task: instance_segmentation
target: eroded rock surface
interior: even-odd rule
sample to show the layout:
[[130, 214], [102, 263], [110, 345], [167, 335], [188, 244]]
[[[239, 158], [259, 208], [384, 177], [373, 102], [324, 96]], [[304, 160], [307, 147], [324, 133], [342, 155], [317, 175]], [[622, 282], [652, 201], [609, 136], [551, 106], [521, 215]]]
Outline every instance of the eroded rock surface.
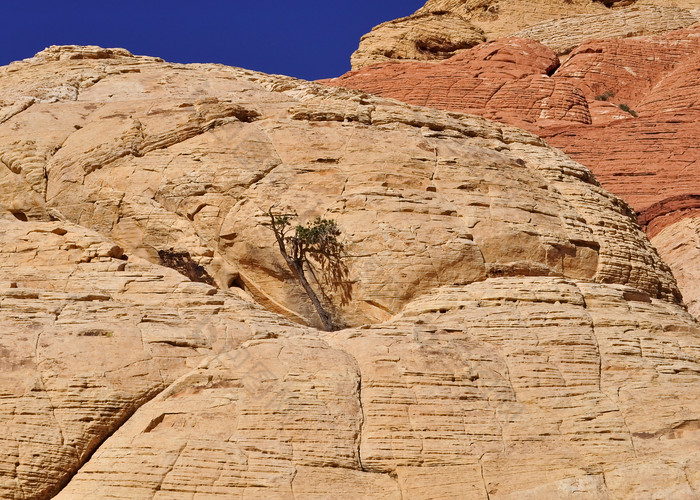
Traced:
[[[621, 200], [600, 187], [590, 171], [528, 132], [475, 117], [406, 105], [369, 94], [215, 65], [179, 65], [99, 47], [52, 47], [32, 58], [0, 69], [4, 122], [0, 124], [0, 333], [0, 495], [13, 498], [295, 498], [359, 497], [372, 498], [555, 498], [573, 489], [587, 496], [637, 498], [644, 490], [680, 498], [697, 488], [700, 350], [699, 326], [681, 305], [675, 280]], [[271, 206], [298, 210], [302, 220], [321, 215], [337, 219], [347, 250], [349, 296], [344, 304], [329, 288], [326, 303], [348, 328], [333, 333], [316, 331], [314, 311], [278, 254], [264, 214]], [[547, 73], [553, 54], [543, 50], [530, 71]]]
[[699, 485], [696, 470], [700, 456], [697, 446], [700, 408], [695, 392], [700, 376], [698, 325], [677, 306], [658, 301], [627, 287], [579, 283], [561, 278], [493, 278], [473, 285], [444, 287], [408, 306], [402, 315], [380, 326], [339, 332], [319, 340], [292, 339], [251, 341], [232, 353], [213, 357], [147, 404], [100, 448], [57, 498], [106, 497], [129, 498], [167, 498], [191, 496], [281, 498], [484, 498], [557, 498], [572, 491], [582, 498], [635, 498], [648, 491], [674, 498], [691, 498]]
[[449, 58], [460, 50], [472, 47], [486, 40], [483, 32], [461, 17], [450, 13], [441, 13], [436, 15], [428, 14], [394, 20], [380, 25], [362, 38], [359, 49], [351, 55], [351, 64], [354, 69], [389, 60], [440, 60]]
[[698, 271], [700, 267], [700, 213], [694, 212], [668, 225], [652, 238], [652, 242], [663, 258], [673, 269], [674, 275], [678, 281], [679, 285], [684, 291], [684, 295], [689, 312], [700, 318], [700, 280], [698, 280]]
[[666, 32], [690, 26], [700, 21], [700, 3], [696, 0], [625, 0], [619, 1], [573, 0], [430, 0], [411, 16], [383, 23], [362, 38], [358, 50], [350, 57], [353, 70], [391, 59], [408, 59], [434, 61], [448, 58], [456, 52], [474, 46], [479, 38], [490, 41], [509, 36], [525, 37], [540, 41], [562, 55], [585, 41], [602, 38], [622, 38]]
[[[371, 66], [324, 82], [329, 85], [351, 87], [402, 100], [408, 103], [477, 114], [522, 127], [536, 133], [594, 171], [603, 186], [625, 199], [638, 213], [640, 222], [651, 236], [684, 217], [697, 215], [700, 205], [696, 165], [699, 159], [697, 123], [700, 107], [697, 96], [700, 85], [697, 72], [700, 29], [691, 28], [656, 36], [591, 41], [578, 46], [562, 61], [548, 48], [532, 40], [509, 38], [486, 43], [459, 54], [439, 64], [415, 63], [388, 63]], [[697, 291], [691, 286], [682, 290], [689, 303], [698, 300]]]
[[331, 79], [322, 81], [329, 85], [361, 89], [368, 92], [398, 99], [411, 104], [434, 107], [457, 112], [477, 114], [492, 119], [524, 125], [535, 123], [591, 123], [591, 115], [585, 94], [569, 81], [550, 77], [560, 67], [560, 60], [552, 50], [533, 40], [521, 38], [507, 38], [482, 44], [438, 64], [414, 62], [410, 63], [389, 62], [375, 65]]
[[611, 39], [663, 33], [692, 26], [700, 21], [700, 10], [696, 9], [690, 10], [661, 4], [660, 6], [632, 7], [610, 12], [609, 11], [593, 14], [583, 14], [565, 17], [536, 24], [517, 32], [513, 36], [528, 38], [539, 41], [559, 54], [566, 54], [585, 42], [596, 39]]
[[[276, 250], [264, 215], [273, 203], [281, 210], [297, 210], [304, 219], [320, 215], [336, 218], [345, 235], [350, 300], [344, 305], [333, 295], [338, 322], [350, 325], [386, 320], [411, 299], [444, 283], [467, 283], [498, 275], [561, 275], [636, 286], [657, 298], [678, 296], [670, 274], [628, 216], [629, 208], [600, 188], [587, 170], [526, 133], [479, 119], [404, 106], [364, 94], [218, 66], [178, 66], [119, 54], [100, 59], [53, 57], [60, 49], [50, 49], [31, 60], [5, 69], [8, 86], [39, 101], [56, 92], [31, 75], [46, 72], [58, 75], [54, 84], [60, 87], [95, 72], [106, 76], [72, 97], [49, 103], [38, 102], [4, 123], [0, 134], [9, 162], [3, 173], [6, 185], [19, 187], [5, 192], [5, 203], [19, 218], [63, 218], [111, 237], [131, 254], [165, 265], [164, 255], [183, 255], [197, 265], [222, 289], [238, 282], [267, 307], [303, 322], [316, 321], [313, 309]], [[546, 53], [537, 61], [541, 68], [552, 64]], [[31, 149], [22, 137], [32, 137]], [[36, 169], [44, 173], [35, 181]]]
[[9, 498], [46, 498], [68, 479], [107, 436], [119, 427], [137, 408], [160, 392], [178, 377], [194, 368], [203, 355], [227, 351], [260, 334], [256, 328], [281, 334], [297, 327], [231, 292], [223, 292], [205, 284], [190, 282], [174, 271], [125, 254], [121, 247], [96, 233], [66, 222], [23, 222], [13, 219], [0, 219], [0, 349], [0, 422], [0, 495]]

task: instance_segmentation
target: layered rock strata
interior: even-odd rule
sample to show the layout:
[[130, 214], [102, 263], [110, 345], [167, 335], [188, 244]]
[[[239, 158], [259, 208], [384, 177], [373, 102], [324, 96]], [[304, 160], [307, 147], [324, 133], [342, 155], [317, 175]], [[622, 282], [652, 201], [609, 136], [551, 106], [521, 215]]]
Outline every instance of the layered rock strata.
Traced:
[[562, 278], [497, 278], [470, 285], [441, 288], [408, 306], [401, 316], [380, 326], [341, 332], [318, 339], [263, 340], [246, 343], [239, 350], [212, 358], [137, 411], [133, 418], [103, 445], [57, 498], [106, 497], [129, 498], [166, 498], [195, 496], [277, 498], [476, 498], [559, 498], [573, 493], [581, 498], [637, 498], [647, 492], [670, 498], [692, 498], [700, 480], [696, 472], [700, 454], [697, 449], [699, 404], [696, 392], [700, 371], [697, 324], [675, 306], [649, 299], [626, 287], [578, 283]]
[[351, 57], [353, 70], [391, 59], [406, 59], [436, 61], [448, 58], [459, 51], [473, 46], [480, 41], [491, 41], [510, 36], [517, 36], [536, 39], [562, 55], [585, 41], [602, 38], [624, 38], [632, 36], [655, 34], [688, 27], [700, 21], [700, 3], [696, 0], [638, 0], [608, 1], [586, 0], [429, 0], [426, 5], [410, 16], [386, 22], [376, 27], [361, 39], [358, 50]]
[[[0, 140], [10, 164], [4, 171], [4, 182], [18, 189], [5, 191], [5, 202], [18, 218], [61, 218], [101, 232], [135, 255], [165, 265], [167, 255], [186, 256], [223, 289], [236, 282], [268, 307], [303, 322], [316, 317], [272, 243], [275, 239], [264, 225], [269, 206], [297, 210], [304, 219], [323, 214], [336, 219], [345, 233], [348, 271], [345, 292], [353, 298], [344, 305], [336, 295], [338, 321], [351, 325], [388, 319], [413, 298], [443, 283], [475, 281], [499, 274], [555, 274], [612, 283], [630, 283], [657, 298], [678, 296], [672, 277], [628, 216], [628, 207], [601, 189], [587, 170], [551, 149], [535, 136], [479, 119], [404, 106], [364, 94], [216, 66], [178, 67], [153, 60], [113, 54], [105, 59], [55, 58], [67, 49], [53, 49], [6, 69], [7, 85], [37, 102], [2, 125]], [[33, 74], [54, 73], [54, 86], [81, 88], [79, 96], [44, 103], [56, 93]], [[623, 246], [630, 255], [617, 254]]]
[[700, 9], [691, 10], [667, 6], [647, 6], [622, 9], [618, 11], [576, 15], [537, 23], [511, 35], [539, 41], [559, 54], [566, 54], [583, 43], [595, 39], [612, 39], [664, 33], [692, 26], [700, 21]]
[[536, 41], [522, 38], [508, 38], [482, 44], [438, 64], [420, 62], [402, 63], [392, 62], [370, 66], [323, 82], [328, 85], [359, 89], [375, 94], [394, 98], [408, 103], [459, 112], [476, 114], [493, 119], [525, 126], [534, 124], [569, 122], [588, 124], [593, 121], [586, 96], [578, 87], [567, 80], [549, 77], [560, 67], [560, 60], [554, 52]]
[[435, 15], [429, 14], [398, 19], [382, 24], [363, 37], [357, 51], [352, 54], [351, 59], [352, 67], [356, 69], [373, 64], [390, 60], [440, 60], [449, 58], [458, 51], [472, 47], [486, 40], [483, 32], [461, 17], [450, 13], [441, 13]]
[[[589, 170], [528, 132], [480, 118], [405, 105], [368, 94], [216, 65], [179, 65], [96, 47], [52, 47], [32, 58], [0, 69], [4, 121], [0, 126], [0, 208], [0, 350], [0, 495], [13, 498], [292, 498], [296, 497], [477, 498], [555, 497], [576, 490], [586, 497], [636, 498], [645, 491], [682, 498], [697, 489], [700, 330], [681, 304], [675, 281], [622, 200], [602, 189]], [[348, 328], [333, 333], [316, 331], [313, 310], [279, 255], [263, 214], [271, 207], [298, 210], [301, 221], [321, 214], [339, 222], [347, 252], [346, 297], [326, 288], [326, 304]]]
[[98, 234], [65, 221], [47, 222], [25, 222], [0, 218], [0, 368], [0, 495], [6, 498], [48, 498], [60, 488], [91, 455], [99, 444], [145, 403], [195, 367], [206, 354], [226, 352], [257, 336], [295, 330], [295, 326], [231, 292], [224, 292], [207, 285], [190, 281], [174, 270], [151, 264], [125, 252], [120, 246]]
[[[686, 217], [696, 217], [700, 210], [700, 194], [694, 166], [700, 158], [697, 147], [698, 87], [697, 70], [700, 29], [694, 28], [655, 36], [585, 42], [562, 61], [549, 49], [535, 41], [521, 38], [509, 38], [483, 44], [438, 64], [418, 63], [390, 63], [371, 66], [324, 82], [329, 85], [356, 88], [408, 102], [452, 111], [474, 113], [529, 129], [591, 168], [604, 186], [631, 203], [650, 236], [654, 236], [666, 226]], [[690, 303], [698, 300], [693, 287], [682, 291]]]
[[684, 294], [689, 311], [696, 317], [700, 317], [700, 282], [698, 278], [698, 269], [700, 269], [700, 213], [696, 213], [681, 219], [668, 225], [651, 239], [654, 245], [673, 269], [674, 275], [678, 281], [680, 287], [684, 290]]

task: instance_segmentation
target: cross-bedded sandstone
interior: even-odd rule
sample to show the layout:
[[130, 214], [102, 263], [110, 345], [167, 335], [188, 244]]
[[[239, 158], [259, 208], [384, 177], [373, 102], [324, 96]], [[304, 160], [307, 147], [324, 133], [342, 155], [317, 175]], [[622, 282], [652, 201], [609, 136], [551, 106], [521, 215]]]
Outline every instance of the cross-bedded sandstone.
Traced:
[[[680, 218], [697, 215], [700, 205], [694, 166], [699, 159], [697, 147], [698, 90], [700, 83], [697, 76], [699, 28], [690, 28], [656, 36], [589, 41], [575, 48], [561, 63], [554, 52], [533, 40], [510, 38], [482, 44], [438, 64], [418, 63], [388, 63], [367, 67], [324, 83], [360, 89], [412, 103], [454, 111], [474, 113], [529, 129], [592, 169], [603, 186], [622, 197], [638, 212], [640, 222], [651, 237]], [[692, 287], [683, 292], [690, 302], [698, 300]]]
[[[0, 377], [0, 494], [17, 498], [104, 498], [359, 497], [414, 498], [554, 496], [563, 489], [632, 498], [645, 489], [679, 495], [698, 487], [697, 458], [699, 344], [697, 323], [682, 309], [674, 279], [633, 219], [629, 206], [600, 187], [589, 170], [528, 132], [475, 117], [410, 106], [364, 93], [215, 65], [178, 65], [95, 47], [56, 47], [0, 70], [0, 87], [7, 85], [10, 102], [0, 129], [0, 207], [0, 345], [3, 367]], [[301, 215], [334, 217], [346, 236], [353, 298], [336, 313], [353, 327], [326, 335], [311, 327], [312, 310], [278, 256], [271, 234], [259, 224], [271, 203], [305, 208]], [[204, 269], [217, 286], [188, 280], [164, 255], [179, 255]], [[535, 66], [546, 72], [553, 58], [545, 54]]]
[[353, 70], [389, 60], [404, 60], [439, 61], [447, 58], [482, 41], [492, 41], [500, 38], [514, 36], [538, 40], [562, 55], [585, 41], [602, 38], [622, 38], [666, 32], [691, 26], [700, 20], [700, 3], [696, 0], [624, 0], [620, 1], [572, 0], [429, 0], [426, 5], [410, 16], [386, 22], [374, 28], [360, 40], [359, 48], [351, 57]]

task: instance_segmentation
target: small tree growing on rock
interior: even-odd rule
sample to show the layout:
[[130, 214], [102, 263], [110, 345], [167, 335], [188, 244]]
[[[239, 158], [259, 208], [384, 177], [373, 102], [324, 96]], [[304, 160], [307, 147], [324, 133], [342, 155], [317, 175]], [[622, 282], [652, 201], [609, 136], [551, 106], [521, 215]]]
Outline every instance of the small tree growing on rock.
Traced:
[[322, 323], [324, 330], [332, 331], [337, 329], [329, 313], [323, 306], [317, 295], [311, 286], [306, 276], [307, 268], [318, 284], [314, 269], [314, 262], [319, 265], [327, 281], [335, 288], [341, 288], [343, 293], [343, 301], [349, 297], [349, 291], [344, 280], [347, 275], [347, 268], [342, 260], [344, 253], [344, 246], [338, 239], [341, 233], [335, 221], [319, 217], [304, 225], [292, 225], [292, 220], [297, 218], [297, 213], [287, 213], [275, 214], [272, 206], [268, 211], [269, 223], [265, 224], [273, 231], [280, 251], [286, 263], [294, 275], [298, 279], [312, 303]]

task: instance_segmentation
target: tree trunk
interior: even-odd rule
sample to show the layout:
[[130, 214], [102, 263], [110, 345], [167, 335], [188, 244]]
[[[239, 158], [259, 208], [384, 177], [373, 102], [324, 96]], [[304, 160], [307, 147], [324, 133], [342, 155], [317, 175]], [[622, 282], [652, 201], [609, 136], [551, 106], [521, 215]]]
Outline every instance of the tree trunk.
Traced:
[[311, 300], [321, 320], [324, 330], [329, 331], [334, 331], [335, 327], [332, 322], [328, 313], [323, 307], [318, 297], [308, 282], [306, 278], [302, 267], [291, 259], [285, 256], [287, 263], [290, 268], [297, 276], [307, 294]]
[[286, 250], [284, 239], [284, 233], [279, 229], [275, 223], [275, 217], [272, 212], [272, 207], [268, 212], [271, 219], [271, 226], [275, 236], [280, 251], [290, 270], [297, 276], [309, 298], [310, 298], [321, 320], [324, 330], [329, 331], [334, 331], [335, 327], [331, 320], [330, 316], [323, 307], [318, 297], [306, 279], [303, 268], [303, 262], [296, 252], [294, 253], [295, 257], [299, 257], [300, 262], [295, 259], [290, 257]]

